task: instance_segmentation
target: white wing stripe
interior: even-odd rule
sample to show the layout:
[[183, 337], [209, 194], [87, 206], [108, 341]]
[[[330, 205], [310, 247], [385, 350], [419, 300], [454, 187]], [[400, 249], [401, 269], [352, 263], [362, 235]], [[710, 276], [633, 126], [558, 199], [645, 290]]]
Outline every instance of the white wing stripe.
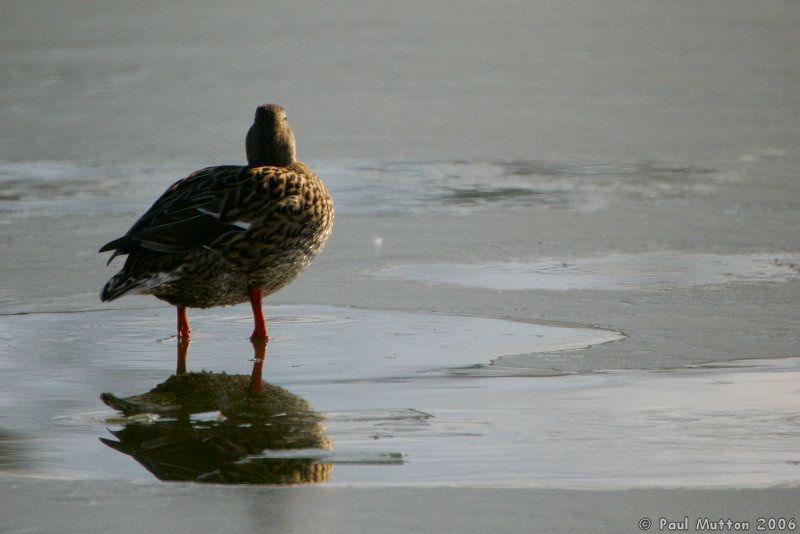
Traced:
[[221, 214], [221, 212], [213, 212], [210, 210], [203, 208], [195, 208], [201, 213], [210, 215], [218, 219], [220, 218]]

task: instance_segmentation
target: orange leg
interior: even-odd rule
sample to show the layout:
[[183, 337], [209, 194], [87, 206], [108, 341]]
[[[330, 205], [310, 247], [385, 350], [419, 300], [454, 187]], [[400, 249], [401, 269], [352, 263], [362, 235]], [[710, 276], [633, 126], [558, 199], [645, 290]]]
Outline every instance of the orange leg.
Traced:
[[178, 306], [177, 309], [178, 326], [177, 324], [178, 332], [178, 338], [189, 338], [191, 334], [191, 330], [188, 319], [185, 306]]
[[251, 339], [263, 338], [267, 341], [269, 339], [263, 314], [262, 307], [262, 292], [261, 288], [251, 288], [249, 291], [249, 296], [252, 308], [255, 326]]
[[188, 336], [184, 337], [179, 337], [177, 341], [177, 363], [176, 374], [182, 374], [186, 372], [186, 363], [188, 354], [188, 350], [190, 343], [191, 339]]
[[263, 366], [266, 355], [267, 337], [258, 337], [250, 339], [255, 351], [254, 357], [254, 361], [249, 388], [250, 394], [257, 395], [261, 393], [263, 388], [262, 374]]

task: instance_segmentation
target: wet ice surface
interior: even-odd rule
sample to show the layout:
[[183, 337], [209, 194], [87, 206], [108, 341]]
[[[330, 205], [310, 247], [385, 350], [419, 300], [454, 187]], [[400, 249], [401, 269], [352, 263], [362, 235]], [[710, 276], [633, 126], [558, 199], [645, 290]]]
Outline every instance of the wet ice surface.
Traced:
[[619, 164], [588, 162], [507, 161], [493, 162], [433, 161], [429, 162], [350, 162], [344, 170], [322, 162], [321, 171], [332, 178], [333, 187], [341, 192], [343, 210], [372, 214], [433, 212], [464, 213], [491, 208], [522, 208], [595, 210], [606, 206], [611, 199], [621, 196], [637, 198], [673, 197], [711, 192], [716, 185], [730, 178], [716, 169], [654, 162]]
[[[653, 161], [617, 164], [593, 162], [503, 161], [469, 162], [458, 161], [390, 162], [350, 160], [308, 162], [326, 181], [335, 199], [338, 213], [374, 215], [427, 213], [464, 214], [493, 207], [518, 208], [598, 210], [615, 198], [666, 198], [709, 193], [732, 177], [716, 169]], [[140, 204], [144, 207], [173, 182], [204, 166], [200, 163], [171, 162], [158, 165], [127, 165], [103, 163], [56, 161], [10, 162], [0, 160], [0, 213], [68, 212], [87, 197], [102, 197], [104, 202], [90, 209], [101, 210], [128, 208]], [[114, 194], [118, 187], [126, 187], [126, 199], [116, 199]]]
[[547, 259], [530, 262], [515, 262], [475, 264], [424, 264], [395, 266], [379, 271], [380, 275], [432, 284], [445, 284], [506, 290], [544, 289], [549, 290], [589, 289], [604, 290], [668, 289], [736, 283], [782, 282], [800, 279], [800, 257], [784, 254], [730, 255], [661, 253], [632, 255], [612, 254], [597, 258], [560, 260]]
[[[796, 404], [800, 358], [743, 362], [662, 372], [630, 371], [547, 377], [518, 375], [519, 368], [503, 369], [501, 357], [493, 375], [469, 371], [503, 355], [527, 353], [533, 370], [537, 351], [613, 342], [622, 336], [607, 330], [566, 325], [535, 324], [488, 318], [315, 306], [268, 306], [272, 339], [268, 349], [265, 378], [307, 401], [325, 418], [326, 433], [333, 441], [333, 450], [265, 451], [250, 460], [310, 457], [334, 467], [327, 484], [434, 485], [442, 484], [511, 486], [594, 487], [761, 485], [800, 481]], [[174, 368], [175, 339], [156, 341], [172, 329], [173, 309], [163, 307], [86, 313], [3, 316], [0, 401], [3, 433], [0, 437], [0, 469], [8, 475], [76, 479], [116, 479], [152, 481], [153, 477], [128, 457], [99, 443], [124, 423], [153, 424], [157, 417], [125, 420], [101, 405], [98, 396], [105, 390], [121, 395], [141, 394], [167, 378]], [[251, 349], [246, 339], [251, 320], [243, 306], [195, 313], [188, 368], [249, 374]], [[217, 420], [218, 412], [197, 415], [197, 425]], [[51, 335], [45, 339], [37, 334], [47, 327]]]
[[[3, 219], [41, 215], [55, 216], [79, 213], [94, 215], [113, 212], [121, 209], [132, 211], [136, 205], [146, 203], [165, 190], [171, 183], [197, 169], [180, 163], [171, 163], [155, 165], [135, 164], [116, 164], [93, 162], [54, 161], [48, 160], [15, 162], [0, 160], [0, 213]], [[120, 198], [115, 194], [120, 187], [128, 188], [125, 198]], [[102, 198], [103, 202], [91, 202], [86, 200]]]

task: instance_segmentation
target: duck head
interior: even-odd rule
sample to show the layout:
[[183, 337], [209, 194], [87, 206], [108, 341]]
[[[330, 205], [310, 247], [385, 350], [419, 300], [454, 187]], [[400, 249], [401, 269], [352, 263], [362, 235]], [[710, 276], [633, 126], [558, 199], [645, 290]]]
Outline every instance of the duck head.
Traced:
[[288, 166], [296, 161], [295, 153], [296, 149], [294, 136], [289, 126], [284, 108], [275, 104], [265, 104], [257, 108], [253, 125], [249, 129], [246, 139], [246, 152], [249, 166], [253, 167], [268, 166]]

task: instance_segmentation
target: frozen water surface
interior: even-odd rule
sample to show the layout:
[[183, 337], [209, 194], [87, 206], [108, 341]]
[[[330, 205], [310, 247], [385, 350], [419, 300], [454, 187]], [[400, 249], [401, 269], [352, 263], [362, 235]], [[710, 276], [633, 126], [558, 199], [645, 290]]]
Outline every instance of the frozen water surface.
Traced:
[[[457, 215], [494, 208], [559, 209], [590, 211], [606, 207], [610, 201], [621, 197], [640, 199], [682, 197], [695, 194], [708, 194], [732, 178], [718, 169], [659, 162], [622, 163], [574, 162], [570, 163], [527, 160], [470, 162], [458, 161], [388, 162], [363, 160], [310, 161], [316, 171], [323, 176], [335, 199], [338, 213], [362, 215], [436, 214]], [[173, 182], [206, 165], [220, 164], [211, 162], [174, 162], [158, 164], [113, 164], [97, 162], [41, 161], [13, 162], [0, 160], [0, 212], [68, 213], [76, 208], [116, 212], [141, 204], [143, 208]], [[86, 207], [85, 198], [103, 197], [103, 203]], [[114, 198], [119, 187], [126, 187], [126, 199]]]
[[[0, 270], [0, 531], [95, 532], [115, 531], [308, 532], [325, 528], [337, 532], [629, 532], [642, 517], [793, 517], [800, 483], [798, 420], [800, 285], [797, 272], [800, 142], [797, 58], [800, 4], [789, 2], [639, 2], [621, 0], [590, 9], [580, 2], [471, 2], [414, 4], [320, 3], [313, 9], [287, 2], [194, 3], [192, 10], [136, 9], [114, 2], [5, 2], [1, 23]], [[279, 102], [288, 110], [300, 157], [326, 179], [337, 204], [337, 222], [326, 250], [302, 278], [269, 300], [267, 311], [273, 337], [263, 375], [309, 413], [274, 413], [263, 421], [238, 420], [227, 405], [199, 407], [197, 413], [120, 413], [101, 403], [101, 393], [133, 399], [164, 383], [175, 369], [174, 310], [152, 299], [130, 298], [109, 306], [98, 302], [97, 291], [113, 272], [95, 250], [120, 234], [175, 180], [207, 165], [244, 163], [243, 141], [257, 103]], [[191, 312], [195, 334], [189, 349], [189, 371], [211, 370], [215, 379], [247, 378], [253, 364], [248, 308]], [[139, 460], [201, 460], [193, 446], [227, 456], [233, 481], [249, 467], [268, 478], [270, 465], [308, 466], [306, 481], [324, 486], [282, 490], [161, 483]], [[287, 422], [298, 429], [273, 442], [275, 428]], [[302, 443], [303, 429], [320, 443]]]

